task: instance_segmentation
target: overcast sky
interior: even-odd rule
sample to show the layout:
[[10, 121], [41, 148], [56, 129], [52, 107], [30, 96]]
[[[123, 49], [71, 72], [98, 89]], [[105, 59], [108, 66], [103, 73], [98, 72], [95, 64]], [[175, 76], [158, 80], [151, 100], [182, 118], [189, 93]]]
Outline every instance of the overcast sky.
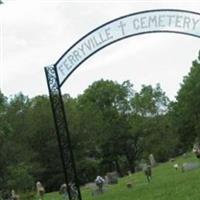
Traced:
[[[166, 8], [181, 9], [200, 12], [200, 1], [179, 1], [175, 0], [171, 1], [150, 1], [134, 1], [87, 1], [33, 0], [19, 1], [21, 0], [5, 0], [3, 5], [0, 5], [0, 22], [1, 26], [0, 33], [0, 78], [1, 90], [6, 96], [13, 95], [21, 91], [30, 97], [42, 94], [48, 94], [46, 81], [44, 71], [44, 67], [49, 65], [55, 63], [66, 50], [85, 34], [104, 23], [121, 16], [140, 11], [152, 9]], [[109, 46], [98, 52], [81, 65], [69, 78], [62, 87], [62, 93], [68, 93], [74, 97], [82, 93], [93, 82], [102, 78], [107, 79], [115, 80], [121, 83], [126, 80], [130, 80], [134, 85], [135, 90], [139, 90], [142, 84], [153, 84], [160, 83], [162, 88], [171, 99], [174, 99], [184, 76], [188, 74], [193, 61], [197, 58], [200, 47], [200, 39], [194, 37], [169, 33], [156, 33], [137, 36], [126, 39]]]

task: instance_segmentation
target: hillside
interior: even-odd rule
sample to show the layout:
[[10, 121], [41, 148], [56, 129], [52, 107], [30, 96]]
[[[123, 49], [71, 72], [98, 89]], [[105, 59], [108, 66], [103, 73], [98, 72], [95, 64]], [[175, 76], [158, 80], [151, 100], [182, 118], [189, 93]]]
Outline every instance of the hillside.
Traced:
[[[187, 171], [183, 173], [181, 170], [176, 171], [173, 167], [174, 164], [177, 163], [181, 164], [187, 162], [200, 162], [194, 155], [188, 155], [177, 158], [174, 162], [169, 162], [161, 164], [153, 169], [153, 179], [151, 183], [147, 183], [146, 178], [143, 173], [137, 173], [131, 176], [120, 179], [119, 183], [117, 185], [111, 186], [106, 187], [106, 192], [100, 196], [92, 197], [91, 193], [91, 189], [82, 188], [82, 192], [83, 200], [91, 200], [95, 199], [102, 200], [159, 200], [199, 200], [200, 198], [199, 188], [200, 184], [200, 168], [195, 170]], [[51, 193], [46, 196], [45, 200], [61, 200], [60, 196], [56, 193]], [[127, 188], [126, 185], [127, 182], [133, 182], [133, 188]]]

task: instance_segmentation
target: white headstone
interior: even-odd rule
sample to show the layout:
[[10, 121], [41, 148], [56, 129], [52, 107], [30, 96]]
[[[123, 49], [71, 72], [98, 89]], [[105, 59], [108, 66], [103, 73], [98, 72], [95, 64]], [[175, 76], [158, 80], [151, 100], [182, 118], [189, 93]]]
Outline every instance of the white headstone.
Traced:
[[150, 154], [149, 157], [150, 164], [153, 168], [156, 164], [156, 162], [153, 154]]

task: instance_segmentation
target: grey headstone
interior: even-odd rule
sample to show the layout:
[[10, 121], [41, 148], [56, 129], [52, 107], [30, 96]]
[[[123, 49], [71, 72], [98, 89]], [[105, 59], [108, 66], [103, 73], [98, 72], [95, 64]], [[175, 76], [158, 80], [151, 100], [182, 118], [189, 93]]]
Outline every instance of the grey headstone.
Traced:
[[194, 170], [200, 168], [200, 163], [195, 162], [193, 163], [183, 163], [182, 168], [183, 173], [185, 171], [187, 171]]
[[107, 179], [107, 183], [110, 184], [117, 184], [118, 182], [118, 173], [116, 172], [111, 172], [106, 174]]

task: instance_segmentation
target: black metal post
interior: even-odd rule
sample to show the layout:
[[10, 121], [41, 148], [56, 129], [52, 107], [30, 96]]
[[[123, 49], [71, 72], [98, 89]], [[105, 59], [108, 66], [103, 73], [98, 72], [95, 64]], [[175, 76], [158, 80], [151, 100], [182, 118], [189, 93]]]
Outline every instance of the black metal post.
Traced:
[[56, 70], [54, 66], [48, 66], [50, 67], [45, 67], [45, 71], [46, 75], [50, 98], [55, 125], [57, 136], [60, 151], [62, 163], [64, 171], [65, 179], [67, 187], [67, 191], [69, 196], [69, 200], [82, 200], [81, 195], [78, 178], [77, 175], [75, 162], [71, 145], [71, 140], [68, 127], [67, 122], [63, 101], [59, 84], [58, 80], [58, 76]]

